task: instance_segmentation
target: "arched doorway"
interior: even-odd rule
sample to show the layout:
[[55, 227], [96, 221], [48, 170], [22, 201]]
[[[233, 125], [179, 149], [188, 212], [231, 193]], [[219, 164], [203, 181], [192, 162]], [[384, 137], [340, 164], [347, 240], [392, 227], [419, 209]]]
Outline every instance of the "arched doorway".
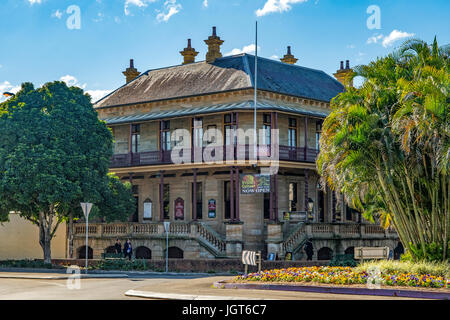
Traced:
[[397, 246], [394, 250], [394, 258], [395, 260], [399, 260], [401, 256], [404, 252], [404, 248], [401, 242], [398, 242]]
[[[78, 259], [86, 259], [86, 246], [83, 246], [78, 249]], [[93, 259], [93, 249], [90, 247], [88, 247], [88, 259]]]
[[345, 251], [344, 253], [347, 255], [352, 255], [350, 256], [354, 257], [354, 249], [356, 249], [352, 246], [353, 247], [348, 247]]
[[144, 246], [141, 246], [136, 249], [135, 258], [138, 259], [143, 259], [148, 260], [152, 259], [152, 254], [150, 249]]
[[327, 247], [322, 247], [318, 252], [318, 260], [331, 260], [332, 258], [333, 253], [332, 249], [331, 249]]
[[184, 251], [177, 247], [169, 247], [168, 254], [169, 259], [183, 259], [184, 257]]

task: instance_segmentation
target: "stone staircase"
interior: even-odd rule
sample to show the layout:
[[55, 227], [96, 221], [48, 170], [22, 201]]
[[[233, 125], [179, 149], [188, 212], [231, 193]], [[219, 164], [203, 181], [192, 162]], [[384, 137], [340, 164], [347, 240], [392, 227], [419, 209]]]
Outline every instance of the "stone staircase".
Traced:
[[197, 237], [196, 238], [199, 244], [209, 251], [215, 258], [226, 258], [226, 242], [224, 238], [212, 228], [205, 224], [200, 222], [201, 223], [195, 223]]
[[304, 222], [299, 222], [292, 231], [292, 232], [287, 235], [284, 240], [282, 244], [283, 253], [285, 254], [287, 252], [292, 252], [293, 255], [297, 253], [302, 248], [305, 243], [307, 239], [305, 224]]

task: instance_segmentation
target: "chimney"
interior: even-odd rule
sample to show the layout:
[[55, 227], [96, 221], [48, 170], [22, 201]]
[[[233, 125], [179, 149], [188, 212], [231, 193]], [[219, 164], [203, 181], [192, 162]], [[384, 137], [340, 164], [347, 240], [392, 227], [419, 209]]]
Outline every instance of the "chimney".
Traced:
[[195, 58], [198, 54], [200, 52], [196, 52], [194, 48], [192, 48], [191, 41], [191, 39], [188, 39], [188, 43], [187, 48], [180, 52], [184, 59], [183, 65], [193, 63], [195, 62]]
[[337, 80], [342, 84], [345, 86], [349, 86], [353, 87], [353, 81], [352, 77], [354, 73], [352, 68], [351, 70], [350, 65], [350, 61], [346, 60], [345, 70], [344, 67], [344, 61], [340, 61], [340, 68], [334, 75]]
[[126, 83], [128, 83], [132, 81], [137, 78], [140, 74], [140, 73], [134, 66], [134, 60], [132, 59], [130, 59], [130, 66], [122, 73], [125, 75], [126, 79]]
[[291, 46], [288, 46], [287, 49], [287, 54], [281, 59], [281, 62], [288, 64], [292, 64], [293, 65], [297, 63], [298, 59], [293, 56], [291, 52]]
[[213, 27], [213, 31], [212, 34], [205, 42], [208, 46], [208, 51], [206, 57], [206, 62], [208, 63], [212, 63], [217, 59], [222, 57], [222, 55], [220, 51], [220, 46], [225, 42], [219, 38], [217, 35], [216, 27]]

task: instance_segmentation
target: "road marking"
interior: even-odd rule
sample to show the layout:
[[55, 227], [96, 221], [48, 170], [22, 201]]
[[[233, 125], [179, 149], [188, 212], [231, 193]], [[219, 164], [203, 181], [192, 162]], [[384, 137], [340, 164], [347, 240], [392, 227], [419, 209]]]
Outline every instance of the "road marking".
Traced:
[[267, 299], [255, 298], [242, 297], [220, 296], [210, 296], [181, 294], [165, 293], [145, 291], [130, 290], [125, 293], [126, 296], [131, 296], [145, 298], [164, 300], [265, 300]]

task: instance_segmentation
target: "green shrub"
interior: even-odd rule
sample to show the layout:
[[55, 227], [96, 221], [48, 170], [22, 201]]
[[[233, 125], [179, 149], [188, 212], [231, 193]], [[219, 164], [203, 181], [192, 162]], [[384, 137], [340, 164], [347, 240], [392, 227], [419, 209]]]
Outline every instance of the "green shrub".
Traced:
[[403, 261], [384, 260], [380, 261], [373, 261], [361, 263], [356, 269], [356, 271], [361, 272], [365, 271], [366, 272], [371, 268], [375, 267], [380, 269], [381, 273], [388, 274], [401, 273], [405, 274], [412, 273], [420, 275], [427, 275], [427, 274], [440, 277], [450, 278], [450, 264], [445, 262], [435, 262], [421, 261], [417, 262], [411, 261]]
[[5, 268], [25, 268], [42, 269], [46, 269], [61, 268], [58, 266], [53, 266], [52, 264], [44, 263], [43, 260], [30, 260], [26, 259], [24, 260], [12, 260], [0, 261], [0, 267]]
[[122, 259], [118, 260], [104, 260], [97, 264], [93, 269], [104, 270], [130, 271], [146, 271], [154, 269], [152, 265], [147, 265], [146, 260], [130, 260], [132, 261]]
[[[435, 261], [443, 261], [443, 255], [444, 249], [442, 244], [438, 244], [434, 242], [432, 243], [425, 243], [426, 255], [423, 250], [421, 245], [416, 246], [410, 243], [409, 247], [412, 252], [410, 256], [414, 255], [418, 260]], [[450, 240], [447, 247], [447, 261], [450, 262]]]
[[335, 255], [331, 261], [330, 260], [329, 266], [336, 267], [356, 267], [357, 263], [354, 259], [352, 254], [344, 254], [342, 255]]

